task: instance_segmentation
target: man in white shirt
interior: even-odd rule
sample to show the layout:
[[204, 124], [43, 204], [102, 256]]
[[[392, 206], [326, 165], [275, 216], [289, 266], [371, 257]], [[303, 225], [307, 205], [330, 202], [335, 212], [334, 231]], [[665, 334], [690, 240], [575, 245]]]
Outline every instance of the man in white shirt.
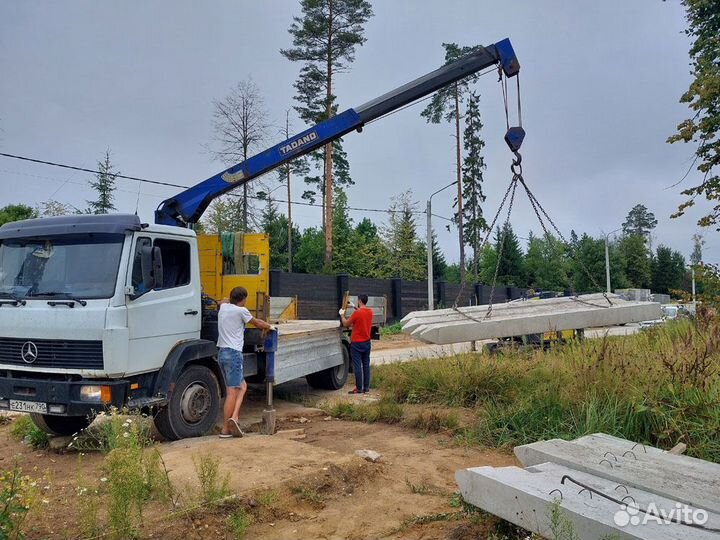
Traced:
[[233, 427], [239, 436], [244, 436], [238, 422], [240, 409], [247, 389], [247, 384], [244, 379], [242, 350], [244, 345], [244, 333], [246, 325], [251, 323], [258, 328], [265, 330], [273, 330], [272, 326], [266, 322], [253, 317], [251, 313], [245, 306], [247, 298], [247, 290], [243, 287], [236, 287], [231, 291], [229, 301], [223, 301], [219, 307], [218, 316], [218, 326], [219, 336], [217, 344], [218, 348], [218, 361], [223, 370], [227, 390], [227, 394], [224, 405], [224, 423], [220, 434], [221, 438], [233, 438]]

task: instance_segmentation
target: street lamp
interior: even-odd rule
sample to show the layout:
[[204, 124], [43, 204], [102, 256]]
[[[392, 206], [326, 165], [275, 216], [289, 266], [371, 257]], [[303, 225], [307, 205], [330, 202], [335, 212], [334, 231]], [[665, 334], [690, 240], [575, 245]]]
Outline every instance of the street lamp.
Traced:
[[611, 292], [610, 270], [609, 257], [609, 243], [608, 239], [610, 235], [618, 231], [622, 230], [622, 228], [618, 228], [604, 235], [605, 239], [605, 255], [606, 277], [606, 283], [607, 293], [610, 294]]
[[427, 269], [428, 273], [427, 277], [428, 293], [428, 310], [434, 310], [433, 272], [432, 249], [432, 210], [431, 205], [432, 197], [446, 189], [458, 183], [458, 181], [456, 180], [431, 194], [427, 202], [427, 207], [426, 211], [427, 217]]

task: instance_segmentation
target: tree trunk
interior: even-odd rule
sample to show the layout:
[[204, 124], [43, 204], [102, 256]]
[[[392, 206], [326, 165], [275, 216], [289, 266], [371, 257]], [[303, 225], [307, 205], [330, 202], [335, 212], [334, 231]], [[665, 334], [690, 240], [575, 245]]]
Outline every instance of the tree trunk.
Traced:
[[[324, 221], [325, 253], [324, 260], [326, 268], [330, 268], [332, 263], [333, 249], [332, 202], [333, 194], [332, 161], [333, 157], [332, 152], [332, 143], [325, 144], [324, 167]], [[333, 13], [333, 1], [329, 0], [329, 16], [328, 39], [326, 83], [326, 120], [332, 116], [332, 105], [331, 101], [332, 93], [332, 55]]]
[[463, 193], [462, 180], [461, 157], [461, 143], [460, 120], [459, 91], [457, 82], [454, 86], [455, 115], [456, 127], [456, 161], [457, 183], [458, 194], [457, 197], [458, 227], [459, 241], [460, 269], [459, 267], [461, 285], [465, 285], [465, 260], [463, 230]]

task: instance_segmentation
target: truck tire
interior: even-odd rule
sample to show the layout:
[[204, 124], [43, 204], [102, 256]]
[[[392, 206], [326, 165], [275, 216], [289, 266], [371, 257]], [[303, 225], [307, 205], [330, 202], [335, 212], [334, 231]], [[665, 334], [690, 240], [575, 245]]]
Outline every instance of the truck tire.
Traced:
[[31, 419], [37, 427], [46, 433], [51, 435], [62, 436], [72, 435], [88, 427], [92, 420], [86, 416], [59, 416], [35, 413], [30, 413]]
[[309, 385], [316, 389], [337, 390], [345, 386], [348, 377], [350, 366], [350, 357], [348, 348], [343, 345], [343, 361], [340, 365], [315, 373], [305, 376]]
[[206, 434], [215, 426], [220, 408], [220, 389], [216, 376], [208, 367], [201, 365], [193, 365], [182, 372], [176, 383], [167, 406], [159, 410], [154, 418], [155, 427], [164, 438], [171, 440], [202, 436]]

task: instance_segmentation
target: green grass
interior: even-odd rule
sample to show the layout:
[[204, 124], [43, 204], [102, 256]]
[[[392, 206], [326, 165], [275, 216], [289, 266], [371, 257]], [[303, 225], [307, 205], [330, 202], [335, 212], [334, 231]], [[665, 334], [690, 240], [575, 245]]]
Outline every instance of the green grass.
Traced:
[[26, 440], [31, 447], [35, 449], [43, 449], [49, 447], [49, 436], [44, 431], [37, 427], [28, 415], [22, 415], [14, 420], [10, 429], [11, 436], [18, 441]]
[[[453, 357], [377, 366], [374, 370], [374, 383], [384, 394], [383, 401], [374, 405], [342, 403], [331, 406], [330, 414], [351, 420], [398, 422], [429, 431], [448, 430], [464, 442], [498, 446], [511, 446], [549, 438], [574, 438], [594, 432], [602, 432], [665, 448], [685, 441], [690, 455], [720, 462], [720, 357], [720, 318], [673, 323], [631, 336], [582, 341], [559, 346], [548, 351], [509, 351], [502, 355], [468, 354]], [[458, 416], [431, 416], [437, 408], [467, 408], [475, 420], [460, 422]], [[414, 420], [406, 405], [427, 405], [428, 409]]]
[[402, 326], [400, 322], [398, 322], [393, 324], [381, 327], [380, 330], [380, 335], [383, 336], [396, 335], [402, 333]]

